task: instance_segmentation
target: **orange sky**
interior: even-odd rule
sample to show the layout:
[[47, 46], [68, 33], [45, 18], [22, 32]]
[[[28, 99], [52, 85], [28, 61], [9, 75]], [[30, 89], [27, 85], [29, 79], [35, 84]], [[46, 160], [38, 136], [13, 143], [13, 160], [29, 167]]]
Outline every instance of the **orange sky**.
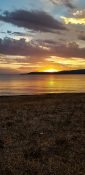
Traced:
[[36, 2], [33, 0], [24, 0], [24, 2], [20, 0], [11, 1], [9, 0], [5, 0], [5, 3], [0, 1], [0, 10], [1, 8], [0, 15], [0, 73], [23, 73], [35, 71], [59, 71], [64, 70], [81, 69], [85, 69], [85, 0], [74, 0], [70, 1], [70, 0], [65, 1], [59, 0], [36, 0]]

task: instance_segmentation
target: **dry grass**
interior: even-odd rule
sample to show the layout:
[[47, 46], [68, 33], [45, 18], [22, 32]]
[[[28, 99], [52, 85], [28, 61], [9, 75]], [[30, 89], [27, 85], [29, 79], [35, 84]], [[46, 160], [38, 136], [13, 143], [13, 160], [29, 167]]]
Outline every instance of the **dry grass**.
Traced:
[[4, 97], [0, 97], [0, 175], [85, 175], [85, 94], [50, 94], [52, 95], [30, 96], [26, 96]]

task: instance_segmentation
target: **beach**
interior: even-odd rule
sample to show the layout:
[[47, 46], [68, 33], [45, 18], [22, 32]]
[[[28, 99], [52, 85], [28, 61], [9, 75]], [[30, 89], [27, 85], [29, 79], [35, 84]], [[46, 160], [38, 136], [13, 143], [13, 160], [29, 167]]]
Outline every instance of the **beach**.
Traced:
[[0, 175], [85, 175], [85, 93], [63, 93], [61, 94], [47, 94], [39, 95], [17, 96], [0, 96]]

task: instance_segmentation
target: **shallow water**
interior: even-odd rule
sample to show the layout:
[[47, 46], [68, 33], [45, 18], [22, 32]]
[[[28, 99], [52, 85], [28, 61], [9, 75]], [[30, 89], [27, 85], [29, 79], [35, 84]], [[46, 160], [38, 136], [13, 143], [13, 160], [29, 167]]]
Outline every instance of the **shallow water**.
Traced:
[[50, 93], [62, 93], [81, 92], [85, 92], [85, 75], [12, 75], [14, 76], [10, 75], [0, 75], [0, 95], [28, 95], [33, 94]]

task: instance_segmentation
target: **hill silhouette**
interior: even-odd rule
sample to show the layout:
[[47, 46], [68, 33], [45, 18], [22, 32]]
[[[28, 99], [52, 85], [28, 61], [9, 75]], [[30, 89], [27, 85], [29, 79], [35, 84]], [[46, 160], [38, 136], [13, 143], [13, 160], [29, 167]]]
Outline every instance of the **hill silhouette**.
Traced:
[[57, 74], [85, 74], [85, 69], [79, 69], [77, 70], [70, 70], [66, 71], [52, 72], [34, 72], [26, 73], [27, 75], [31, 74], [29, 75], [44, 75]]

